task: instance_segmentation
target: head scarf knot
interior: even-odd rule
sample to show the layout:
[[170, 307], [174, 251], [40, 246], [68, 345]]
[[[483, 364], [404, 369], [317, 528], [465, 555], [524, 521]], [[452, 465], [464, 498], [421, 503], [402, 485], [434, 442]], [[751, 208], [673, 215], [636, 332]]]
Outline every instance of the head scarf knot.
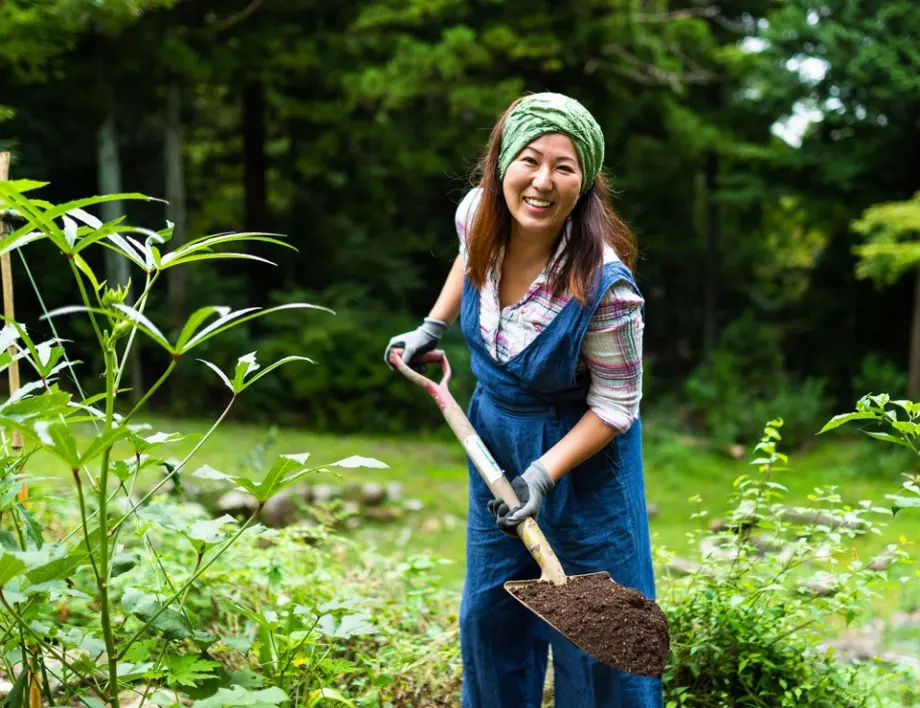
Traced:
[[506, 118], [503, 129], [499, 162], [499, 177], [503, 180], [508, 167], [524, 148], [539, 137], [548, 133], [561, 133], [571, 137], [577, 152], [582, 172], [581, 195], [588, 191], [602, 167], [604, 156], [604, 139], [601, 129], [589, 111], [579, 102], [562, 94], [546, 92], [527, 96], [520, 101]]

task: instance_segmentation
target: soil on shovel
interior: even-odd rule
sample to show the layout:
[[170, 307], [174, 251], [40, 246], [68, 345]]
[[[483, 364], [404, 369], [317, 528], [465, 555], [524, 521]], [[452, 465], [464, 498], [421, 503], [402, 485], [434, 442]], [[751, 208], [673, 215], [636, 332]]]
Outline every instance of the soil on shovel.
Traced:
[[565, 585], [557, 586], [547, 582], [538, 582], [510, 590], [513, 595], [541, 616], [577, 646], [602, 661], [628, 673], [647, 676], [661, 676], [669, 657], [669, 636], [666, 616], [655, 603], [636, 590], [614, 583], [606, 573], [570, 577]]

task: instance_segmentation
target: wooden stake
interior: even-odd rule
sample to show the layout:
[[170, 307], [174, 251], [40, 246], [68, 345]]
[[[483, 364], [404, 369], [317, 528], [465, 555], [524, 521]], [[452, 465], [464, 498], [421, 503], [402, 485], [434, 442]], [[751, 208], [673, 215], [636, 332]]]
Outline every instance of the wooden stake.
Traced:
[[[2, 275], [2, 286], [4, 314], [8, 321], [15, 321], [15, 313], [13, 291], [13, 277], [11, 263], [10, 252], [0, 255], [0, 275]], [[8, 368], [9, 384], [10, 397], [20, 388], [18, 361], [14, 360]], [[10, 152], [0, 152], [0, 181], [7, 181], [9, 177]], [[22, 436], [20, 430], [14, 430], [12, 434], [12, 450], [14, 455], [18, 455], [23, 446]], [[6, 235], [6, 223], [0, 218], [0, 240]], [[12, 345], [8, 350], [11, 355], [15, 355], [16, 349]], [[26, 490], [24, 486], [20, 497], [25, 498]]]

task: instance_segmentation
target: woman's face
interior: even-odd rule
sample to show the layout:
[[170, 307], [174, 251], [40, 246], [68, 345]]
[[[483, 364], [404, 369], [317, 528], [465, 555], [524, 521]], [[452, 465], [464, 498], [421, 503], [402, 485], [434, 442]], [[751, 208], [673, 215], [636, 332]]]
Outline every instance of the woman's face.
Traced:
[[502, 185], [504, 197], [509, 210], [518, 227], [525, 232], [555, 237], [560, 231], [579, 198], [582, 182], [582, 172], [572, 139], [563, 134], [551, 133], [542, 136], [528, 145], [508, 166]]

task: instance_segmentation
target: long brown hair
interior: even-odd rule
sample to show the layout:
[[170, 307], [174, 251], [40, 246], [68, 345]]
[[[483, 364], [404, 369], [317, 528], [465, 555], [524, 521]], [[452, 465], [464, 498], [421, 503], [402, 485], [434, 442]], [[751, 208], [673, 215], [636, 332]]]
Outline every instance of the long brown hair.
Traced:
[[[606, 180], [603, 174], [598, 174], [589, 190], [580, 197], [570, 216], [572, 226], [569, 239], [558, 261], [548, 274], [549, 286], [554, 296], [559, 296], [568, 289], [583, 305], [603, 261], [603, 245], [607, 243], [630, 270], [634, 270], [637, 252], [634, 235], [612, 206]], [[496, 267], [499, 254], [510, 238], [511, 216], [504, 198], [499, 172], [499, 159], [503, 129], [506, 118], [519, 101], [515, 101], [503, 114], [493, 129], [486, 149], [474, 174], [483, 194], [468, 237], [468, 274], [473, 285], [481, 289], [489, 272]]]

